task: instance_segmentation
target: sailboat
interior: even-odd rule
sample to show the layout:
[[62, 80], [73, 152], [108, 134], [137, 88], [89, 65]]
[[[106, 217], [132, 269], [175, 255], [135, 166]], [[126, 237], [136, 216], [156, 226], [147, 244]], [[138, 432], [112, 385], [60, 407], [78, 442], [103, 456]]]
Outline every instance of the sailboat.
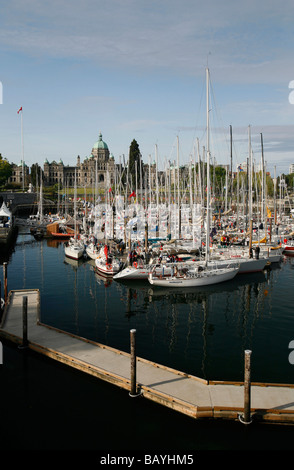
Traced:
[[76, 260], [77, 260], [83, 257], [84, 251], [84, 247], [83, 243], [79, 240], [77, 238], [77, 224], [76, 219], [77, 215], [76, 206], [77, 193], [76, 188], [76, 171], [75, 173], [75, 177], [74, 198], [74, 237], [70, 238], [70, 240], [66, 243], [64, 248], [65, 252], [65, 255], [69, 258]]
[[150, 272], [148, 278], [149, 283], [155, 286], [166, 287], [197, 287], [215, 284], [227, 281], [233, 279], [238, 272], [240, 267], [239, 265], [220, 267], [212, 265], [209, 261], [210, 229], [210, 161], [209, 108], [209, 71], [206, 67], [206, 107], [207, 129], [207, 196], [206, 219], [206, 239], [205, 264], [197, 269], [189, 270], [189, 267], [182, 270], [175, 269], [171, 276], [158, 275], [153, 271]]
[[108, 245], [106, 244], [100, 248], [100, 252], [95, 261], [95, 266], [97, 271], [101, 274], [107, 276], [113, 276], [117, 273], [118, 273], [121, 268], [121, 264], [120, 260], [113, 256], [109, 251]]

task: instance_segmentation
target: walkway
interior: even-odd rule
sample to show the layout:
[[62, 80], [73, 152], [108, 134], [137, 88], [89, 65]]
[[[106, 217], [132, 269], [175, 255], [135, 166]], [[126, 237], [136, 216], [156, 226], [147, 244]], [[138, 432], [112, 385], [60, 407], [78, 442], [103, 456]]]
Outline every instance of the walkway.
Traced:
[[[40, 294], [38, 290], [10, 291], [0, 327], [0, 337], [7, 339], [21, 345], [23, 337], [23, 297], [27, 296], [28, 302], [27, 310], [28, 316], [28, 347], [46, 356], [116, 385], [126, 390], [131, 391], [131, 365], [130, 354], [72, 335], [40, 323]], [[244, 388], [243, 383], [216, 382], [208, 382], [198, 378], [137, 357], [137, 379], [138, 389], [142, 396], [194, 418], [205, 418], [242, 419], [244, 406]], [[294, 386], [279, 384], [251, 384], [251, 416], [252, 420], [294, 424]]]

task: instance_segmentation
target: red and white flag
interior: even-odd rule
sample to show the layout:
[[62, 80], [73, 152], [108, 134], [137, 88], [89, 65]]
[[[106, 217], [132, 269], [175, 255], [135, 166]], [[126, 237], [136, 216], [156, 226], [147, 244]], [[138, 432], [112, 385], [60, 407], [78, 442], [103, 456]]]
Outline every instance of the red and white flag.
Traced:
[[17, 112], [19, 114], [20, 111], [22, 111], [22, 107], [21, 106]]

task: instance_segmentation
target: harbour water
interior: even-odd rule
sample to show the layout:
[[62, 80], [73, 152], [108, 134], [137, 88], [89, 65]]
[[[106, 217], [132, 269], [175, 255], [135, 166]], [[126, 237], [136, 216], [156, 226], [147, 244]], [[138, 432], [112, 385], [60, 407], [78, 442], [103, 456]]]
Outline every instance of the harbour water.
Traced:
[[[134, 328], [137, 332], [137, 355], [150, 360], [205, 379], [242, 381], [244, 374], [244, 350], [252, 350], [252, 381], [293, 384], [294, 366], [289, 360], [289, 342], [294, 339], [293, 318], [293, 304], [294, 258], [284, 257], [281, 263], [262, 273], [240, 275], [232, 281], [214, 286], [177, 292], [153, 288], [146, 282], [124, 284], [103, 279], [93, 270], [93, 262], [85, 260], [78, 263], [65, 259], [63, 244], [50, 240], [36, 241], [29, 233], [19, 233], [15, 247], [10, 253], [2, 253], [1, 262], [8, 261], [8, 290], [34, 288], [41, 289], [41, 321], [89, 339], [129, 352], [129, 331]], [[25, 354], [8, 344], [4, 344], [3, 363], [0, 367], [3, 410], [0, 447], [4, 450], [90, 450], [102, 452], [160, 451], [195, 452], [202, 450], [279, 450], [292, 450], [294, 428], [290, 426], [252, 424], [248, 426], [232, 422], [196, 421], [141, 398], [131, 399], [125, 391], [67, 368], [30, 352]], [[3, 273], [0, 280], [3, 287]]]

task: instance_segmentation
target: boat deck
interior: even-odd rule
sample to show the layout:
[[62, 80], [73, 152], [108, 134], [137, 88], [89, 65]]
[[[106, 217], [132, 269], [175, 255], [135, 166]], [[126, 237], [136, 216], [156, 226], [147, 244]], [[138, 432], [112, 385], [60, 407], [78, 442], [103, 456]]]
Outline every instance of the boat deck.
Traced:
[[[41, 323], [40, 318], [40, 290], [29, 289], [25, 290], [10, 291], [0, 327], [0, 337], [21, 345], [23, 340], [23, 296], [27, 297], [27, 308], [28, 324], [27, 331], [29, 348], [48, 357], [113, 384], [125, 390], [131, 391], [131, 354], [72, 335]], [[137, 378], [138, 390], [141, 396], [183, 413], [194, 418], [216, 418], [241, 420], [244, 409], [244, 384], [231, 382], [215, 382], [207, 381], [144, 359], [137, 357]], [[281, 384], [261, 384], [251, 383], [251, 416], [252, 420], [285, 424], [294, 424], [294, 386]]]

